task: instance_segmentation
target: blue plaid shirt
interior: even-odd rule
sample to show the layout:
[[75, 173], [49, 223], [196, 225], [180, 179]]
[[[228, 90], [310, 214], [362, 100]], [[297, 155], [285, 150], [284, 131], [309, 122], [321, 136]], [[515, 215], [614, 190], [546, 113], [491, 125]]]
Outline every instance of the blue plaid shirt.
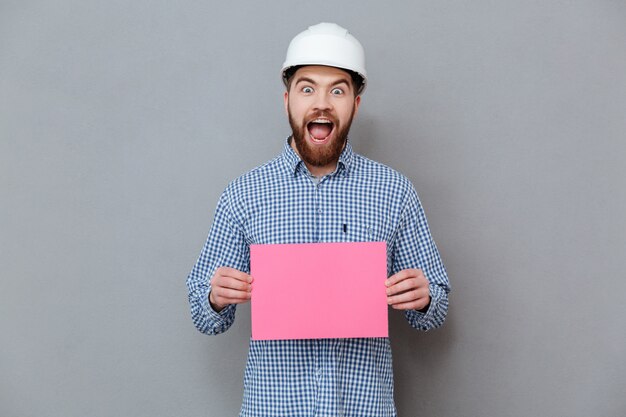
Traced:
[[[217, 207], [214, 222], [199, 258], [187, 280], [192, 319], [199, 330], [207, 334], [218, 334], [227, 330], [234, 322], [236, 306], [231, 304], [218, 313], [211, 308], [207, 298], [211, 288], [210, 279], [218, 267], [225, 266], [249, 272], [249, 245], [322, 242], [387, 241], [388, 276], [408, 268], [421, 268], [430, 283], [431, 304], [426, 312], [406, 311], [405, 316], [411, 326], [424, 331], [441, 326], [447, 313], [449, 285], [447, 275], [429, 230], [423, 210], [413, 187], [408, 179], [388, 167], [354, 153], [349, 143], [343, 151], [335, 171], [316, 182], [290, 145], [288, 140], [281, 155], [232, 182], [222, 194]], [[353, 416], [396, 416], [393, 394], [393, 374], [389, 338], [251, 341], [244, 377], [244, 393], [240, 416], [274, 417]]]

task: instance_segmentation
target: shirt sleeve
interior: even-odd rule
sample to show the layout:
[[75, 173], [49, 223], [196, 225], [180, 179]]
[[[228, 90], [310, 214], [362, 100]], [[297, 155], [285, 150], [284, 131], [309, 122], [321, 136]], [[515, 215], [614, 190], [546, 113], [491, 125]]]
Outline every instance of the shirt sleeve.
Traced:
[[241, 225], [234, 216], [231, 203], [231, 198], [228, 188], [222, 195], [218, 203], [213, 224], [199, 257], [187, 279], [188, 295], [193, 323], [200, 332], [213, 335], [222, 333], [230, 328], [235, 318], [236, 305], [230, 304], [218, 313], [211, 308], [208, 298], [211, 288], [211, 278], [218, 267], [230, 267], [244, 272], [249, 273], [249, 248], [245, 240]]
[[423, 208], [413, 187], [411, 186], [403, 211], [400, 227], [394, 247], [392, 275], [404, 269], [416, 268], [422, 270], [429, 283], [431, 302], [426, 312], [411, 310], [405, 312], [406, 319], [413, 328], [425, 331], [441, 326], [446, 318], [448, 307], [448, 294], [451, 289], [446, 271], [435, 243], [431, 235]]

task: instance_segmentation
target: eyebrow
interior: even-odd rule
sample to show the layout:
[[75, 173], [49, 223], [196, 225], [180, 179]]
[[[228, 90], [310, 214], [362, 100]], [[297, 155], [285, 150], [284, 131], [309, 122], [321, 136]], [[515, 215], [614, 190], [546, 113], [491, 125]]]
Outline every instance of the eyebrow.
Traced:
[[[295, 80], [295, 85], [297, 85], [302, 82], [307, 82], [314, 85], [318, 84], [312, 79], [308, 77], [303, 76]], [[333, 83], [332, 85], [331, 83], [331, 87], [334, 87], [340, 84], [345, 84], [350, 87], [350, 84], [348, 80], [344, 78], [341, 78]]]

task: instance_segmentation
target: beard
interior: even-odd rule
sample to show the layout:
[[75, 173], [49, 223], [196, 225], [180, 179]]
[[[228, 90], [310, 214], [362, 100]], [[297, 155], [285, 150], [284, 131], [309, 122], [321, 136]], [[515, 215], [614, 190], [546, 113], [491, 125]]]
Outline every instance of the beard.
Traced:
[[338, 120], [327, 113], [323, 112], [319, 112], [312, 114], [308, 121], [313, 120], [319, 117], [325, 117], [331, 120], [333, 123], [335, 137], [325, 146], [314, 146], [309, 143], [309, 139], [308, 122], [304, 120], [299, 124], [293, 118], [290, 110], [288, 110], [289, 123], [292, 130], [292, 134], [298, 154], [304, 162], [312, 166], [319, 167], [323, 167], [332, 163], [336, 163], [347, 142], [349, 130], [355, 113], [355, 108], [345, 126], [341, 125]]

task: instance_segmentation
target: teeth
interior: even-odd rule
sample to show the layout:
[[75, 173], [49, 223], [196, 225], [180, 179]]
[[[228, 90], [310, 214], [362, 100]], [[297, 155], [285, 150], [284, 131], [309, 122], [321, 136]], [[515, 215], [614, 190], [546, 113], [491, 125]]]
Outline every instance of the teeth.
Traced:
[[322, 123], [331, 124], [332, 122], [330, 120], [326, 119], [319, 118], [312, 121], [311, 123]]

